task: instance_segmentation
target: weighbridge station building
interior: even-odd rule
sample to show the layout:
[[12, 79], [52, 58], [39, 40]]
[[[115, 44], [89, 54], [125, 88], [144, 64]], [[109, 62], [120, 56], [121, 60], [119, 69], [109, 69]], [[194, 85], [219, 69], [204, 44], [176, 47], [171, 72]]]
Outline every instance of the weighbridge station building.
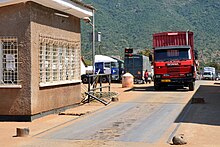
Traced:
[[0, 121], [30, 121], [45, 114], [51, 113], [74, 105], [81, 101], [81, 85], [80, 72], [81, 50], [81, 41], [80, 18], [93, 16], [93, 7], [84, 4], [78, 1], [62, 0], [57, 1], [49, 0], [5, 0], [0, 2], [0, 35]]

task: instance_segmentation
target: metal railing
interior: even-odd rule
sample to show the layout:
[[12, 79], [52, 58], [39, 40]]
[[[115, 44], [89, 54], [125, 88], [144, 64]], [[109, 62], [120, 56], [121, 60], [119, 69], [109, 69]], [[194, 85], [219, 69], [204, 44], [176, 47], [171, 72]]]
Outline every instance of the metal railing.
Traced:
[[[104, 104], [104, 105], [108, 105], [111, 101], [112, 100], [108, 101], [108, 102], [103, 99], [99, 98], [96, 96], [95, 95], [96, 91], [99, 90], [100, 96], [101, 98], [103, 93], [103, 88], [107, 88], [108, 90], [108, 95], [110, 98], [111, 86], [111, 74], [97, 74], [93, 75], [87, 75], [88, 81], [88, 92], [86, 92], [84, 93], [88, 96], [82, 101], [90, 103], [90, 101], [94, 99]], [[109, 85], [103, 86], [103, 78], [107, 78], [108, 84]], [[99, 87], [98, 85], [99, 82]]]

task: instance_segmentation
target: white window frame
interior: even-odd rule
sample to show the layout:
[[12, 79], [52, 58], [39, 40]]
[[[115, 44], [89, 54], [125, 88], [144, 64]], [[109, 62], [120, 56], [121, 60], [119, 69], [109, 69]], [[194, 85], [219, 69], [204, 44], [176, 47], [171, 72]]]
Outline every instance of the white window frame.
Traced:
[[2, 40], [0, 40], [0, 83], [2, 83], [3, 77], [3, 50], [2, 47], [3, 49], [2, 44]]
[[40, 81], [39, 85], [40, 87], [60, 85], [74, 83], [79, 83], [81, 82], [80, 69], [80, 62], [81, 62], [80, 58], [81, 54], [80, 49], [80, 41], [73, 41], [61, 38], [57, 38], [49, 36], [41, 35], [40, 34], [39, 49], [39, 67]]
[[[19, 84], [20, 82], [18, 75], [18, 37], [0, 36], [0, 88], [21, 88], [23, 87]], [[6, 44], [9, 46], [4, 47], [4, 44]]]

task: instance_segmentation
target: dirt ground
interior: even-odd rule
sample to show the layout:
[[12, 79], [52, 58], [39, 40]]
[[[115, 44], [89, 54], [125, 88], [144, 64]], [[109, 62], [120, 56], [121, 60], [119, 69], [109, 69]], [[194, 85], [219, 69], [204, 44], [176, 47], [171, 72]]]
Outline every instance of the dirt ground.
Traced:
[[[138, 143], [130, 142], [120, 142], [95, 140], [85, 141], [80, 141], [52, 140], [54, 141], [42, 140], [36, 139], [35, 136], [39, 135], [45, 132], [68, 124], [76, 120], [80, 117], [84, 117], [84, 116], [94, 112], [101, 111], [102, 109], [106, 109], [106, 107], [111, 107], [117, 103], [112, 102], [109, 106], [105, 106], [97, 102], [93, 103], [87, 104], [67, 110], [66, 113], [70, 115], [59, 115], [55, 114], [46, 116], [35, 120], [32, 122], [0, 122], [0, 139], [1, 137], [0, 145], [1, 147], [20, 146], [26, 146], [25, 144], [28, 142], [38, 142], [36, 146], [43, 146], [44, 142], [47, 142], [48, 146], [57, 146], [59, 143], [59, 146], [124, 146], [128, 147], [137, 146], [150, 146], [154, 147], [156, 146], [160, 147], [167, 146], [174, 146], [176, 145], [171, 145], [167, 142], [159, 142], [155, 144]], [[220, 133], [220, 88], [218, 84], [214, 84], [214, 82], [207, 82], [205, 86], [200, 87], [192, 97], [199, 98], [204, 98], [205, 103], [201, 104], [192, 104], [188, 103], [183, 111], [183, 115], [182, 119], [174, 123], [170, 130], [174, 134], [184, 134], [187, 141], [187, 144], [183, 146], [202, 147], [216, 147], [220, 146], [220, 139], [219, 141]], [[128, 101], [134, 98], [136, 92], [132, 92], [127, 95], [125, 91], [131, 90], [128, 88], [122, 88], [120, 84], [112, 84], [112, 91], [115, 91], [119, 93], [119, 102], [123, 102]], [[27, 137], [16, 137], [16, 128], [25, 128], [30, 128], [30, 135]], [[143, 85], [134, 85], [138, 87], [141, 86], [154, 86], [151, 84]], [[77, 115], [71, 115], [72, 114], [82, 114], [81, 116]]]
[[188, 146], [202, 146], [219, 147], [220, 145], [220, 109], [220, 85], [211, 83], [210, 85], [201, 85], [194, 95], [193, 94], [193, 98], [202, 98], [204, 99], [204, 103], [192, 104], [188, 104], [183, 111], [184, 115], [184, 119], [179, 121], [179, 126], [177, 131], [176, 134], [180, 134], [183, 133], [186, 137], [188, 141]]

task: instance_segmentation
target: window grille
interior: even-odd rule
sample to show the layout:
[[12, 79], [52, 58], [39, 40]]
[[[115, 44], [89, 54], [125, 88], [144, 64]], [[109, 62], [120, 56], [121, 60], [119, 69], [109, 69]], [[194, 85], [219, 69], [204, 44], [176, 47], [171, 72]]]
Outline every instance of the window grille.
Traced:
[[19, 84], [18, 75], [18, 41], [17, 37], [0, 37], [0, 85], [15, 85]]
[[80, 80], [80, 58], [81, 54], [80, 49], [80, 42], [78, 41], [72, 41], [60, 38], [58, 38], [47, 36], [40, 35], [40, 50], [39, 54], [40, 78], [40, 83], [45, 83], [43, 84], [50, 83], [57, 83], [61, 82], [70, 81]]

